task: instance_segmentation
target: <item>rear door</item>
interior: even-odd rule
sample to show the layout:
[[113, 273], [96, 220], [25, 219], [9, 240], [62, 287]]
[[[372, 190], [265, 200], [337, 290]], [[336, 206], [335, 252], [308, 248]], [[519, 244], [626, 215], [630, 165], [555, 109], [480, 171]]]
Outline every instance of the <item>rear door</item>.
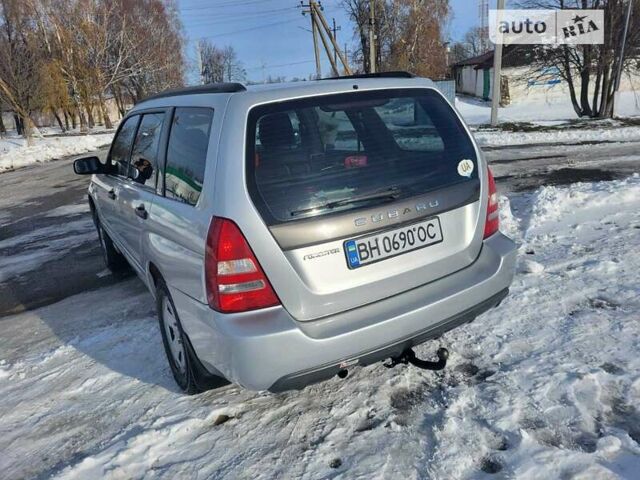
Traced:
[[141, 234], [147, 220], [149, 211], [156, 194], [156, 189], [161, 156], [160, 147], [164, 131], [165, 110], [142, 113], [133, 144], [127, 178], [121, 183], [118, 199], [119, 217], [120, 221], [117, 228], [125, 249], [138, 269], [142, 269], [141, 260]]
[[211, 157], [210, 150], [215, 149], [210, 139], [212, 132], [220, 129], [221, 116], [215, 116], [213, 107], [175, 107], [170, 121], [164, 168], [164, 181], [163, 194], [155, 199], [148, 217], [150, 250], [153, 254], [155, 263], [160, 266], [162, 273], [168, 284], [185, 294], [204, 303], [206, 299], [202, 278], [205, 241], [211, 217], [211, 210], [203, 191], [205, 180], [205, 171], [214, 167], [207, 165], [207, 158]]
[[[473, 142], [457, 115], [441, 95], [430, 89], [393, 89], [313, 97], [259, 106], [250, 111], [248, 123], [247, 186], [253, 202], [281, 251], [287, 268], [268, 257], [265, 270], [284, 306], [299, 320], [309, 320], [371, 303], [443, 277], [468, 265], [476, 258], [481, 247], [479, 158]], [[292, 276], [285, 273], [290, 267], [296, 273]]]

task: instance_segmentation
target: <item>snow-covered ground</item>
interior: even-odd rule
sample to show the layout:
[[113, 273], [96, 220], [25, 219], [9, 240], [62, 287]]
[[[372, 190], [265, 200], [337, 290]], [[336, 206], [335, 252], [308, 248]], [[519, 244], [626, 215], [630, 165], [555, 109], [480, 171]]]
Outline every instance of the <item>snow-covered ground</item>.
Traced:
[[[67, 219], [63, 222], [34, 230], [25, 234], [0, 240], [0, 282], [29, 271], [34, 270], [57, 256], [67, 252], [81, 245], [95, 237], [95, 228], [91, 217], [87, 215], [79, 219]], [[65, 215], [72, 216], [74, 211], [88, 212], [89, 208], [87, 201], [82, 204], [52, 210], [47, 216], [60, 216]]]
[[85, 135], [74, 134], [57, 136], [45, 134], [41, 137], [33, 136], [33, 145], [28, 146], [25, 139], [13, 133], [5, 137], [0, 137], [0, 173], [33, 164], [45, 162], [64, 157], [92, 151], [109, 144], [113, 136], [113, 131], [102, 131], [98, 129], [93, 133]]
[[[559, 125], [578, 118], [574, 110], [569, 97], [562, 99], [554, 98], [547, 100], [540, 98], [533, 100], [524, 100], [516, 102], [506, 107], [499, 108], [498, 117], [500, 122], [532, 122], [543, 125]], [[456, 106], [469, 124], [474, 125], [490, 123], [491, 103], [471, 97], [457, 97]], [[621, 93], [620, 108], [616, 110], [617, 116], [624, 117], [640, 116], [640, 92], [627, 91]]]
[[[473, 126], [475, 136], [481, 146], [494, 146], [536, 144], [596, 142], [620, 142], [640, 140], [640, 126], [627, 126], [615, 120], [606, 120], [596, 121], [585, 119], [575, 123], [578, 119], [568, 98], [563, 100], [556, 99], [548, 102], [539, 99], [535, 102], [521, 102], [499, 109], [499, 123], [525, 122], [533, 126], [549, 127], [541, 131], [507, 131], [500, 129], [477, 128], [478, 125], [490, 124], [490, 102], [463, 96], [456, 98], [456, 107], [467, 123]], [[620, 115], [626, 118], [640, 116], [640, 92], [623, 92], [622, 96], [624, 108], [620, 109]]]
[[638, 478], [640, 461], [640, 175], [626, 180], [553, 187], [502, 197], [502, 229], [521, 243], [518, 270], [510, 295], [499, 308], [419, 349], [424, 357], [443, 344], [453, 353], [445, 371], [433, 373], [402, 366], [389, 370], [380, 365], [352, 371], [347, 380], [334, 379], [298, 392], [258, 395], [233, 386], [192, 397], [181, 396], [174, 384], [162, 350], [152, 298], [136, 279], [73, 297], [40, 309], [0, 319], [0, 471], [5, 478], [42, 477], [71, 478], [363, 478], [558, 478], [589, 479]]
[[544, 131], [522, 132], [515, 132], [503, 131], [498, 129], [490, 130], [475, 131], [474, 136], [481, 147], [492, 146], [543, 144], [553, 144], [557, 143], [570, 144], [577, 144], [591, 142], [617, 142], [640, 141], [640, 126], [609, 126], [603, 125], [598, 128], [582, 128], [578, 129], [560, 128]]

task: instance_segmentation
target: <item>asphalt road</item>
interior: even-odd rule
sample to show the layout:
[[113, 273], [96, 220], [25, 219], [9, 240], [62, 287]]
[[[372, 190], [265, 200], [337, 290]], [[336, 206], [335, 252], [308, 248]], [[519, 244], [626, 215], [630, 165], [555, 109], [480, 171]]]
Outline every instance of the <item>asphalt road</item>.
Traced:
[[[89, 177], [76, 176], [72, 169], [72, 158], [49, 163], [0, 174], [0, 317], [52, 303], [81, 292], [114, 283], [119, 280], [106, 273], [100, 252], [97, 236], [91, 225], [91, 218], [87, 207], [84, 212], [77, 212], [86, 200]], [[75, 213], [64, 214], [64, 209], [75, 205]]]
[[[122, 280], [111, 275], [105, 270], [86, 202], [86, 191], [89, 178], [74, 175], [71, 158], [0, 174], [0, 317], [52, 303], [78, 293], [112, 284]], [[607, 180], [624, 177], [640, 170], [640, 142], [602, 143], [585, 145], [517, 146], [485, 149], [485, 153], [498, 180], [498, 187], [502, 192], [531, 189], [546, 184], [564, 184], [579, 181]]]

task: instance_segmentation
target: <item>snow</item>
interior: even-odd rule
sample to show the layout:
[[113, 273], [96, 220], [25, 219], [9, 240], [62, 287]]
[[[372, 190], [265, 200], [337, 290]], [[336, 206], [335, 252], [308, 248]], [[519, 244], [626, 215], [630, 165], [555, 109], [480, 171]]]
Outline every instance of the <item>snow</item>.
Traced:
[[[67, 221], [45, 227], [0, 241], [0, 283], [10, 278], [35, 269], [59, 255], [79, 246], [96, 237], [95, 229], [91, 217], [85, 217], [81, 219]], [[57, 216], [62, 215], [62, 208], [51, 210]], [[69, 206], [67, 210], [73, 210]]]
[[490, 131], [474, 131], [474, 136], [481, 147], [492, 146], [546, 144], [564, 143], [573, 145], [588, 142], [615, 142], [636, 141], [640, 140], [640, 127], [635, 126], [608, 128], [600, 126], [600, 128], [584, 129], [559, 129], [551, 131], [517, 132], [511, 132], [498, 130]]
[[[552, 98], [548, 99], [538, 98], [529, 100], [525, 99], [514, 103], [506, 107], [499, 108], [498, 117], [500, 122], [530, 122], [541, 125], [559, 125], [578, 118], [572, 105], [568, 94], [566, 98]], [[472, 125], [490, 124], [491, 103], [472, 97], [456, 97], [456, 107], [461, 113], [467, 122]], [[626, 91], [621, 93], [620, 107], [616, 112], [617, 116], [626, 117], [640, 116], [640, 92]]]
[[102, 132], [98, 130], [94, 133], [84, 135], [76, 134], [71, 134], [59, 136], [53, 136], [33, 137], [33, 146], [27, 146], [26, 140], [14, 134], [4, 138], [0, 138], [0, 173], [30, 165], [49, 161], [67, 156], [93, 151], [110, 143], [114, 132]]
[[68, 205], [64, 205], [51, 210], [44, 216], [48, 217], [59, 217], [74, 216], [79, 215], [90, 212], [90, 207], [88, 202], [83, 202], [83, 203]]
[[[525, 122], [535, 131], [513, 131], [497, 128], [490, 129], [485, 127], [490, 121], [490, 103], [470, 97], [456, 97], [456, 107], [467, 123], [474, 126], [474, 136], [481, 146], [488, 147], [534, 144], [538, 145], [549, 144], [576, 144], [592, 142], [624, 142], [640, 140], [640, 126], [627, 126], [616, 120], [599, 120], [595, 121], [590, 119], [578, 120], [570, 102], [556, 99], [552, 102], [542, 100], [517, 103], [504, 108], [500, 108], [498, 116], [500, 123], [511, 122]], [[623, 92], [622, 97], [626, 108], [622, 110], [626, 117], [640, 116], [640, 91], [637, 95], [633, 92]], [[536, 129], [536, 127], [547, 127], [542, 129]]]
[[[403, 365], [389, 370], [380, 365], [352, 370], [347, 380], [333, 379], [298, 392], [278, 394], [252, 393], [233, 386], [191, 397], [178, 393], [164, 356], [152, 299], [137, 279], [78, 295], [42, 308], [1, 319], [0, 355], [0, 469], [7, 478], [38, 477], [69, 478], [333, 478], [489, 478], [498, 471], [496, 478], [636, 478], [640, 467], [640, 336], [640, 255], [640, 175], [624, 180], [542, 188], [534, 192], [501, 195], [501, 228], [519, 242], [520, 260], [511, 292], [500, 307], [418, 349], [421, 356], [432, 356], [438, 346], [446, 346], [452, 353], [449, 366], [442, 372], [427, 372]], [[35, 242], [50, 234], [30, 232]], [[89, 224], [71, 227], [82, 235]]]
[[[624, 142], [640, 140], [640, 126], [626, 126], [615, 120], [578, 120], [570, 102], [556, 99], [552, 102], [540, 100], [536, 102], [520, 102], [504, 108], [500, 108], [498, 116], [500, 123], [511, 122], [525, 122], [533, 127], [546, 127], [548, 128], [532, 131], [510, 131], [498, 128], [488, 129], [486, 127], [478, 128], [478, 125], [490, 124], [490, 103], [470, 97], [456, 97], [456, 107], [467, 123], [474, 126], [474, 136], [481, 147], [490, 147], [533, 144], [539, 145], [548, 144], [576, 144], [592, 142]], [[623, 92], [622, 97], [626, 108], [622, 110], [626, 117], [640, 116], [640, 91], [637, 95], [633, 92]]]

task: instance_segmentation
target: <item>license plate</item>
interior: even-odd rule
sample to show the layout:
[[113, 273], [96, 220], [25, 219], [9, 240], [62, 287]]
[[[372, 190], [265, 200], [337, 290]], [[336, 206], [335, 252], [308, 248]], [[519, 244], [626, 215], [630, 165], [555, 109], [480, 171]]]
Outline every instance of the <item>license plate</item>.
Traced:
[[348, 267], [353, 269], [398, 255], [442, 242], [443, 238], [439, 217], [435, 217], [418, 223], [372, 235], [345, 241], [344, 248], [346, 254]]

